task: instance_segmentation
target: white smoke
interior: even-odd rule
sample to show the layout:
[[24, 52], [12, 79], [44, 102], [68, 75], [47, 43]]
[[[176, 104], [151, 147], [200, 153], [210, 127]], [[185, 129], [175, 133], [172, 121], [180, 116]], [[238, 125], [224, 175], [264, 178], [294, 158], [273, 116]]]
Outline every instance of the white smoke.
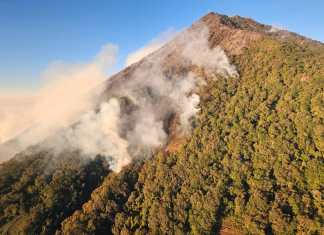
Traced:
[[[112, 97], [105, 102], [101, 104], [97, 111], [91, 111], [82, 116], [80, 120], [74, 125], [49, 140], [47, 146], [58, 152], [63, 151], [67, 148], [72, 149], [78, 149], [83, 154], [90, 157], [99, 154], [105, 156], [110, 160], [112, 169], [118, 171], [125, 165], [135, 158], [140, 158], [150, 156], [155, 149], [163, 146], [167, 143], [168, 137], [164, 124], [170, 114], [178, 114], [180, 119], [179, 134], [183, 134], [190, 130], [190, 119], [198, 112], [199, 96], [196, 94], [191, 94], [195, 89], [197, 80], [191, 73], [183, 77], [178, 77], [170, 78], [164, 75], [160, 62], [156, 61], [147, 61], [144, 65], [140, 66], [130, 78], [122, 84], [122, 87], [114, 88]], [[127, 99], [128, 107], [122, 104], [122, 99]], [[123, 111], [123, 109], [130, 109], [130, 111]]]
[[117, 171], [119, 171], [123, 165], [130, 163], [131, 159], [128, 153], [128, 141], [120, 137], [119, 133], [121, 117], [121, 112], [119, 103], [117, 99], [111, 99], [107, 102], [100, 105], [100, 112], [90, 111], [82, 116], [77, 125], [66, 129], [48, 140], [45, 147], [49, 147], [57, 152], [61, 152], [67, 149], [73, 149], [80, 150], [82, 154], [88, 157], [92, 157], [99, 154], [106, 157], [111, 158], [112, 168]]
[[62, 138], [68, 146], [78, 149], [84, 154], [91, 156], [98, 154], [106, 156], [111, 160], [113, 170], [119, 171], [125, 165], [135, 158], [150, 156], [155, 149], [163, 147], [169, 140], [167, 121], [172, 117], [178, 116], [177, 135], [189, 134], [191, 127], [191, 120], [199, 110], [199, 104], [198, 85], [203, 83], [197, 75], [189, 71], [179, 74], [166, 72], [165, 63], [168, 59], [168, 55], [173, 52], [172, 48], [180, 49], [177, 63], [181, 66], [188, 66], [188, 61], [192, 64], [222, 76], [238, 76], [235, 67], [231, 65], [224, 51], [218, 47], [210, 49], [208, 43], [208, 30], [202, 27], [202, 30], [186, 31], [163, 49], [145, 58], [126, 79], [113, 83], [111, 88], [106, 90], [109, 98], [96, 112], [91, 111], [82, 118], [77, 125], [62, 133]]
[[[115, 56], [116, 48], [111, 46], [109, 50], [114, 52], [108, 54], [114, 56], [106, 57], [106, 53], [102, 53], [91, 63], [77, 69], [63, 69], [61, 73], [57, 74], [58, 69], [48, 72], [50, 78], [54, 74], [55, 81], [62, 85], [66, 82], [66, 90], [55, 89], [50, 86], [40, 92], [44, 97], [38, 104], [38, 112], [33, 110], [33, 117], [37, 117], [37, 123], [31, 123], [29, 131], [18, 139], [27, 145], [34, 144], [43, 140], [50, 134], [57, 133], [46, 140], [43, 144], [55, 152], [61, 152], [67, 149], [77, 150], [83, 155], [90, 157], [98, 155], [106, 156], [110, 160], [112, 169], [117, 171], [134, 159], [150, 156], [157, 149], [166, 145], [169, 141], [170, 121], [177, 123], [176, 132], [180, 135], [188, 134], [191, 130], [191, 120], [198, 113], [200, 99], [198, 94], [199, 86], [203, 83], [201, 78], [187, 68], [192, 65], [201, 67], [211, 73], [217, 74], [225, 77], [237, 75], [235, 67], [231, 65], [224, 51], [218, 47], [210, 49], [208, 43], [208, 31], [203, 26], [201, 30], [187, 30], [168, 43], [165, 47], [146, 57], [125, 77], [108, 81], [106, 90], [98, 90], [106, 95], [101, 101], [88, 95], [91, 90], [101, 82], [90, 81], [95, 77], [102, 81], [103, 72], [108, 57], [112, 60]], [[169, 72], [171, 68], [165, 65], [169, 62], [170, 54], [177, 54], [177, 59], [173, 65], [184, 68], [183, 72]], [[88, 88], [77, 92], [76, 83], [64, 80], [70, 76], [80, 78], [81, 83]], [[74, 95], [67, 100], [63, 97], [69, 97], [69, 91]]]
[[17, 135], [28, 126], [31, 120], [30, 116], [25, 112], [30, 109], [34, 104], [35, 100], [34, 93], [23, 91], [10, 91], [10, 93], [7, 91], [1, 91], [0, 100], [0, 144], [16, 136]]
[[238, 76], [235, 66], [230, 64], [230, 62], [224, 51], [221, 47], [217, 46], [211, 49], [209, 46], [208, 38], [209, 32], [208, 28], [203, 25], [202, 24], [199, 28], [194, 31], [186, 31], [184, 34], [180, 35], [178, 40], [190, 42], [184, 44], [184, 48], [182, 54], [186, 58], [190, 60], [192, 64], [205, 68], [205, 69], [214, 71], [219, 74], [223, 76], [232, 76], [230, 77]]
[[10, 91], [6, 91], [7, 95], [0, 97], [0, 103], [4, 103], [7, 105], [0, 107], [0, 144], [15, 138], [14, 144], [6, 144], [6, 148], [0, 146], [0, 161], [8, 159], [14, 154], [22, 150], [31, 145], [37, 144], [53, 133], [72, 124], [81, 114], [94, 107], [95, 103], [95, 96], [98, 91], [92, 92], [96, 87], [106, 79], [106, 69], [110, 67], [114, 64], [118, 49], [115, 45], [107, 44], [92, 61], [86, 64], [66, 64], [59, 62], [51, 64], [48, 68], [42, 75], [42, 80], [45, 84], [37, 91], [29, 92], [29, 95], [20, 95], [10, 94]]
[[158, 35], [158, 36], [149, 42], [148, 44], [141, 48], [131, 53], [127, 56], [125, 65], [128, 66], [139, 61], [145, 57], [146, 56], [159, 49], [174, 37], [177, 32], [172, 28], [171, 28], [167, 30]]
[[275, 33], [283, 31], [287, 31], [287, 28], [283, 26], [278, 24], [273, 24], [275, 25], [271, 25], [269, 30], [267, 31], [270, 33]]

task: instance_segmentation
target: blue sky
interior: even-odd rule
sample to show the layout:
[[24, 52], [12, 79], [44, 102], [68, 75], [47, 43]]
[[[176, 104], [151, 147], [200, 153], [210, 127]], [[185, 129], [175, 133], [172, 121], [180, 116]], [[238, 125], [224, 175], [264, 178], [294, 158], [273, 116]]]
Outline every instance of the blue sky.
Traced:
[[127, 55], [145, 44], [162, 32], [170, 28], [180, 29], [190, 25], [194, 21], [211, 11], [229, 15], [239, 15], [249, 17], [263, 23], [278, 25], [320, 41], [324, 41], [324, 1], [318, 0], [280, 0], [265, 1], [255, 0], [144, 0], [57, 0], [53, 1], [45, 0], [0, 0], [0, 88], [12, 88], [35, 87], [39, 86], [40, 74], [51, 62], [59, 60], [67, 62], [84, 62], [92, 58], [100, 49], [104, 45], [109, 42], [116, 44], [120, 47], [117, 69], [121, 68]]

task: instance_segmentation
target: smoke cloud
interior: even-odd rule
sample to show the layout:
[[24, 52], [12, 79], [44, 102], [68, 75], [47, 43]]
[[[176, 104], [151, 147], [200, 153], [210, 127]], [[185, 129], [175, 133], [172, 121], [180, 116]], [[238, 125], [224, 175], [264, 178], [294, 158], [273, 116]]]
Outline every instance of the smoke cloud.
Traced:
[[[103, 69], [113, 62], [117, 48], [110, 45], [91, 63], [76, 68], [68, 66], [61, 69], [61, 65], [47, 71], [46, 76], [52, 81], [38, 95], [41, 99], [28, 112], [33, 114], [31, 119], [36, 118], [37, 122], [30, 122], [27, 131], [18, 138], [25, 146], [43, 141], [42, 146], [57, 153], [67, 150], [78, 150], [83, 156], [92, 157], [99, 155], [105, 156], [110, 162], [113, 170], [118, 171], [134, 159], [150, 157], [154, 151], [166, 145], [170, 140], [170, 132], [182, 136], [190, 133], [192, 126], [192, 120], [199, 111], [199, 89], [204, 83], [203, 79], [189, 68], [195, 66], [221, 77], [238, 76], [234, 66], [230, 64], [225, 52], [219, 47], [210, 49], [208, 42], [209, 29], [202, 27], [195, 30], [186, 30], [164, 46], [159, 50], [147, 56], [139, 63], [134, 66], [128, 75], [117, 79], [110, 79], [99, 89], [97, 88], [104, 76]], [[174, 61], [170, 64], [170, 60], [174, 55]]]
[[287, 28], [281, 25], [277, 24], [273, 25], [271, 25], [269, 30], [268, 31], [268, 32], [273, 33], [275, 33], [283, 31], [287, 31]]
[[[0, 149], [0, 161], [6, 160], [16, 153], [31, 145], [37, 144], [60, 129], [69, 126], [85, 112], [92, 108], [95, 104], [95, 97], [99, 90], [92, 92], [106, 79], [106, 69], [112, 66], [115, 62], [118, 49], [116, 45], [107, 44], [92, 61], [86, 64], [67, 64], [60, 62], [52, 63], [42, 75], [43, 86], [37, 91], [31, 91], [24, 95], [19, 95], [13, 94], [9, 91], [0, 97], [0, 103], [6, 104], [0, 107], [0, 143], [5, 143]], [[14, 139], [14, 141], [8, 141]]]
[[163, 32], [162, 33], [152, 40], [145, 46], [131, 53], [127, 56], [125, 65], [128, 66], [139, 61], [145, 57], [146, 56], [159, 49], [169, 41], [176, 35], [177, 31], [176, 31], [172, 28], [171, 28]]
[[235, 66], [230, 64], [230, 62], [224, 51], [221, 47], [217, 46], [211, 49], [209, 45], [208, 39], [209, 31], [207, 27], [203, 25], [199, 25], [199, 28], [194, 31], [188, 30], [182, 34], [179, 35], [176, 41], [176, 47], [183, 47], [182, 55], [187, 59], [193, 64], [203, 68], [207, 70], [212, 71], [223, 76], [232, 76], [230, 77], [238, 76]]

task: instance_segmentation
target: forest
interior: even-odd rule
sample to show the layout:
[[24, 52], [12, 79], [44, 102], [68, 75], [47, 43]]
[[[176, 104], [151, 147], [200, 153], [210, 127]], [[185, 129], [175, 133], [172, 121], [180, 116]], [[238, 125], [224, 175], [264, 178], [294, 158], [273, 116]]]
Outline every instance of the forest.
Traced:
[[0, 234], [76, 234], [225, 234], [224, 230], [232, 232], [227, 234], [323, 234], [324, 214], [323, 208], [324, 154], [324, 46], [316, 43], [301, 43], [291, 40], [280, 40], [265, 36], [245, 49], [242, 54], [230, 56], [238, 71], [238, 77], [212, 79], [205, 73], [206, 86], [200, 89], [200, 112], [193, 121], [194, 131], [175, 148], [169, 151], [161, 149], [150, 158], [136, 161], [116, 173], [111, 171], [105, 158], [98, 156], [92, 160], [78, 160], [76, 152], [66, 152], [54, 161], [50, 153], [44, 152], [16, 157], [0, 166]]

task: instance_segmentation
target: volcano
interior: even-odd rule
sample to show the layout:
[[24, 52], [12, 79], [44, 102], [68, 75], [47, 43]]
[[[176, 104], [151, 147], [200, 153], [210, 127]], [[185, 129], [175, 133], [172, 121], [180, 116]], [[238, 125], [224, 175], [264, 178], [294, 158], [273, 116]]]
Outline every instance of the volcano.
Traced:
[[[230, 17], [214, 13], [209, 13], [154, 52], [109, 78], [100, 88], [95, 107], [65, 130], [55, 133], [40, 143], [24, 148], [12, 158], [0, 165], [0, 234], [224, 234], [321, 234], [323, 226], [324, 138], [324, 47], [323, 43], [240, 16]], [[48, 146], [60, 139], [59, 151], [53, 151]], [[15, 143], [13, 139], [4, 146]]]

